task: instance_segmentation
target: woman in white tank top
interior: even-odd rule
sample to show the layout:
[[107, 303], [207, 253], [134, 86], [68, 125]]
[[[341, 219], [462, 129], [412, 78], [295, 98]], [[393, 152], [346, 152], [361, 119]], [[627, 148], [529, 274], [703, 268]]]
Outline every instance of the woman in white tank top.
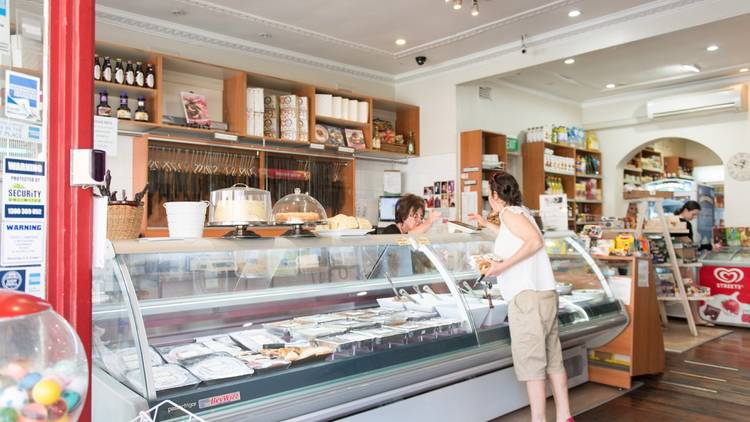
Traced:
[[512, 175], [505, 173], [496, 173], [491, 180], [490, 206], [500, 217], [500, 225], [490, 224], [480, 214], [469, 217], [498, 234], [493, 252], [503, 261], [493, 263], [484, 274], [498, 277], [498, 285], [503, 297], [508, 303], [508, 314], [511, 336], [511, 346], [515, 371], [518, 379], [526, 382], [531, 410], [532, 421], [546, 422], [546, 378], [550, 379], [555, 401], [558, 422], [572, 422], [568, 401], [567, 378], [563, 363], [557, 323], [558, 301], [554, 276], [549, 258], [544, 248], [543, 237], [528, 209], [522, 206], [520, 188]]

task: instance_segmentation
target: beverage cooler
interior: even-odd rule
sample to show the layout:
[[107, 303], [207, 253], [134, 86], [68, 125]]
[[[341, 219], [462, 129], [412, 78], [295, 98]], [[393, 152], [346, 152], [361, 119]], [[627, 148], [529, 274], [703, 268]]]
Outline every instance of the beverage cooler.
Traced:
[[703, 266], [700, 273], [700, 285], [710, 287], [712, 296], [708, 299], [701, 302], [699, 313], [702, 319], [713, 323], [746, 327], [750, 327], [750, 248], [731, 247], [709, 253], [703, 261]]
[[[327, 420], [344, 418], [348, 421], [395, 420], [489, 420], [527, 405], [525, 387], [516, 381], [511, 362], [506, 303], [488, 280], [479, 282], [473, 258], [493, 252], [494, 238], [481, 234], [438, 234], [413, 238], [398, 235], [327, 238], [151, 240], [115, 241], [109, 262], [95, 273], [93, 304], [93, 419], [124, 422], [167, 399], [211, 421]], [[573, 237], [563, 234], [546, 240], [558, 283], [566, 289], [560, 299], [560, 337], [571, 387], [588, 381], [587, 350], [610, 342], [627, 325], [627, 312], [613, 294], [596, 263]], [[165, 405], [156, 417], [159, 421], [175, 418], [174, 408]]]

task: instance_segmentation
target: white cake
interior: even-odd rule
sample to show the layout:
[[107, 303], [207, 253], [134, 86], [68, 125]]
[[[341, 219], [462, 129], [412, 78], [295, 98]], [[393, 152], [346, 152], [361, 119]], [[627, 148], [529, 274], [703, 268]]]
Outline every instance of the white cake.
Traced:
[[221, 200], [215, 205], [213, 217], [213, 222], [264, 222], [268, 220], [268, 210], [264, 201], [244, 199], [245, 200]]

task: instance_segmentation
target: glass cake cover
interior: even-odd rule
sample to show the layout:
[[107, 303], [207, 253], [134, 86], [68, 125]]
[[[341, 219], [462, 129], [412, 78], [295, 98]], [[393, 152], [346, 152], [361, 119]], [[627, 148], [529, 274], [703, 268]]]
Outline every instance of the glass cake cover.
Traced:
[[296, 188], [293, 194], [286, 195], [282, 198], [274, 205], [273, 210], [274, 219], [277, 224], [300, 224], [315, 223], [325, 221], [327, 217], [325, 210], [319, 201], [307, 194], [301, 193], [300, 189]]
[[231, 187], [212, 191], [210, 197], [209, 223], [212, 225], [237, 225], [248, 224], [267, 223], [271, 214], [271, 197], [270, 192], [250, 187], [244, 184], [236, 184]]

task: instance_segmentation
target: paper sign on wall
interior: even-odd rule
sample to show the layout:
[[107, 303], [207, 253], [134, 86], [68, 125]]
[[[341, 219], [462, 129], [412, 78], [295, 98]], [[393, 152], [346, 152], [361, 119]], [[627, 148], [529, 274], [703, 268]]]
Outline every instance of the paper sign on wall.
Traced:
[[3, 163], [2, 208], [2, 222], [0, 246], [0, 265], [7, 266], [39, 265], [43, 263], [45, 247], [45, 237], [46, 181], [46, 163], [42, 161], [29, 160], [6, 157]]
[[461, 222], [469, 222], [468, 214], [473, 214], [478, 213], [477, 206], [478, 201], [478, 197], [477, 192], [471, 191], [464, 191], [461, 195]]
[[649, 264], [648, 260], [638, 260], [638, 287], [649, 287]]
[[385, 170], [383, 173], [383, 190], [385, 195], [400, 195], [402, 190], [402, 183], [401, 172], [397, 170]]
[[117, 156], [118, 126], [118, 119], [116, 118], [99, 116], [94, 116], [94, 149], [102, 150], [106, 152], [107, 157]]
[[32, 121], [41, 121], [41, 100], [40, 79], [37, 77], [20, 73], [14, 71], [6, 70], [5, 107], [5, 113], [6, 117]]

